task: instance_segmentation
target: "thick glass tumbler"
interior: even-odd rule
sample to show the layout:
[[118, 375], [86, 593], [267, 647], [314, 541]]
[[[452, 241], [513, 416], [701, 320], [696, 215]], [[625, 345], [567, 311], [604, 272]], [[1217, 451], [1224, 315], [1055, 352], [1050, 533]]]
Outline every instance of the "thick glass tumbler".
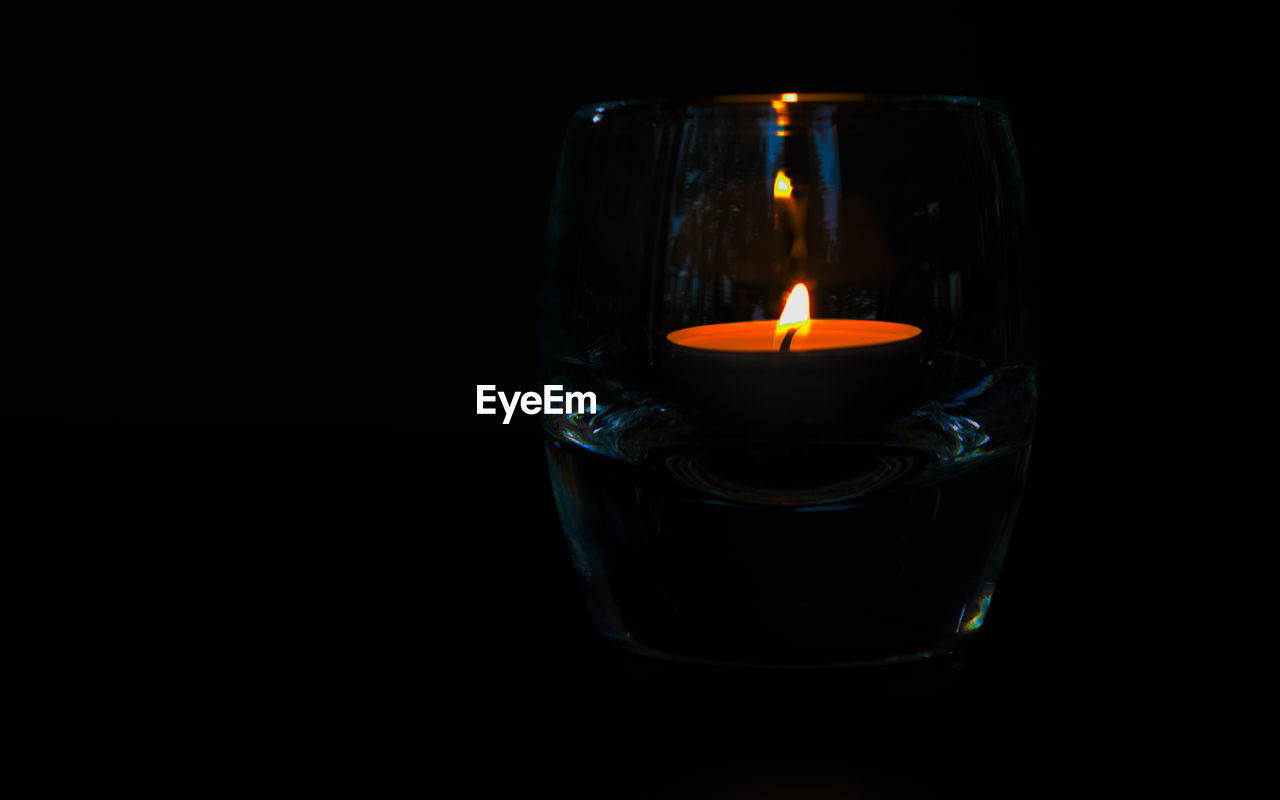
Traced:
[[543, 381], [596, 401], [546, 418], [546, 455], [568, 546], [598, 631], [635, 651], [674, 659], [751, 664], [880, 663], [948, 652], [977, 632], [984, 622], [1014, 521], [1029, 457], [1036, 401], [1036, 311], [1026, 206], [1007, 113], [995, 102], [964, 97], [803, 94], [601, 104], [581, 109], [569, 124], [553, 196], [541, 331]]

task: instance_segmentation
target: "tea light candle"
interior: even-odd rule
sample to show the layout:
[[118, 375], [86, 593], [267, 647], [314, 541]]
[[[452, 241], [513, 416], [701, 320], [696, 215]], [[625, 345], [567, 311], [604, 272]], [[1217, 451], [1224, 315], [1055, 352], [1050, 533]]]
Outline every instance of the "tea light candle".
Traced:
[[708, 421], [763, 430], [820, 431], [850, 430], [874, 426], [902, 407], [919, 387], [921, 362], [921, 328], [888, 321], [810, 318], [808, 291], [799, 283], [791, 293], [780, 319], [695, 326], [674, 331], [666, 336], [666, 369], [676, 394], [706, 415]]

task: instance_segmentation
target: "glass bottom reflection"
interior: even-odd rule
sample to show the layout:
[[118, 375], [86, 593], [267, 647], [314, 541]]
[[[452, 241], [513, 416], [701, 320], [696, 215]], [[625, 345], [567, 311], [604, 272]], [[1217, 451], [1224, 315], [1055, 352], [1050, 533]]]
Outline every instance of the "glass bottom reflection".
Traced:
[[560, 516], [594, 623], [601, 634], [636, 652], [668, 659], [721, 663], [792, 666], [879, 663], [915, 660], [955, 650], [980, 629], [992, 596], [1020, 496], [1030, 447], [1018, 447], [933, 469], [925, 456], [901, 449], [832, 444], [772, 448], [768, 443], [729, 443], [714, 448], [652, 451], [643, 464], [629, 464], [593, 454], [569, 443], [548, 440], [547, 453]]

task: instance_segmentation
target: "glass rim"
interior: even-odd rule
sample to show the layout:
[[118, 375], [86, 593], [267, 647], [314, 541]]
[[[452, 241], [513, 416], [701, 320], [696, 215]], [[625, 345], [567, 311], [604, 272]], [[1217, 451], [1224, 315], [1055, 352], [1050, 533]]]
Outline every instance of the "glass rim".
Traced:
[[649, 107], [655, 110], [672, 111], [679, 109], [742, 108], [754, 106], [774, 112], [777, 104], [798, 109], [835, 105], [860, 106], [916, 106], [961, 107], [992, 111], [1007, 116], [1009, 111], [1005, 102], [992, 98], [957, 94], [846, 92], [781, 92], [777, 93], [741, 93], [643, 98], [604, 101], [585, 104], [578, 108], [574, 116], [590, 118], [597, 114], [616, 109]]

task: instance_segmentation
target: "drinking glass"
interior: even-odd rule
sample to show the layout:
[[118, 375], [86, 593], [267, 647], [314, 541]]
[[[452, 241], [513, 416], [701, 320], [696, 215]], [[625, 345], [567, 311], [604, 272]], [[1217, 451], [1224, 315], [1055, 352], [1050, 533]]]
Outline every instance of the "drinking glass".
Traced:
[[[678, 660], [764, 665], [859, 664], [915, 659], [955, 650], [982, 627], [1011, 534], [1028, 463], [1036, 407], [1037, 318], [1027, 211], [1008, 113], [998, 102], [970, 97], [800, 93], [601, 103], [580, 109], [568, 124], [551, 207], [540, 333], [542, 382], [596, 401], [545, 416], [545, 447], [559, 515], [591, 617], [600, 633], [632, 651]], [[804, 284], [813, 327], [801, 329], [792, 349], [779, 346], [785, 302]], [[767, 329], [779, 335], [746, 353], [721, 345], [687, 346], [709, 332]], [[881, 344], [818, 343], [823, 325], [906, 336]]]

